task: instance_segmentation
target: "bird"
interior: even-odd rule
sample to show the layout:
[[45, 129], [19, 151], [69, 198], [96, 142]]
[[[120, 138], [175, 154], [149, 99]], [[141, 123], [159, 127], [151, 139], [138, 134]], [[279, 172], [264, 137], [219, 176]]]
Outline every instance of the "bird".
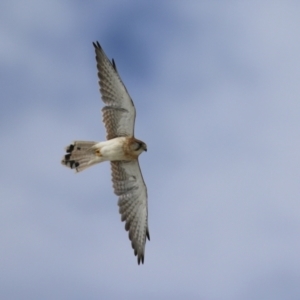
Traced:
[[93, 42], [96, 57], [98, 76], [98, 81], [102, 100], [105, 105], [102, 109], [102, 116], [106, 131], [106, 140], [98, 142], [92, 141], [75, 141], [65, 148], [66, 152], [61, 162], [65, 166], [71, 169], [75, 169], [75, 172], [80, 172], [94, 165], [105, 161], [109, 161], [111, 165], [111, 170], [114, 193], [118, 196], [119, 213], [121, 214], [121, 221], [125, 221], [125, 229], [128, 233], [130, 241], [139, 265], [144, 263], [146, 238], [150, 241], [150, 235], [148, 227], [148, 201], [147, 188], [142, 175], [138, 159], [139, 155], [147, 150], [147, 145], [142, 141], [135, 138], [134, 133], [136, 110], [133, 102], [119, 74], [114, 59], [109, 60], [99, 42]]

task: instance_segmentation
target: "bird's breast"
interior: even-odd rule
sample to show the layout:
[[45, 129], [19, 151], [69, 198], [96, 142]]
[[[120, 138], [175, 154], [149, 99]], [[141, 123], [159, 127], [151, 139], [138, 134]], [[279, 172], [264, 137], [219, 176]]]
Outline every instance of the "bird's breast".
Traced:
[[127, 160], [131, 160], [135, 158], [128, 156], [128, 138], [124, 137], [119, 137], [113, 139], [97, 143], [94, 147], [96, 148], [95, 154], [100, 157], [104, 161], [110, 161]]

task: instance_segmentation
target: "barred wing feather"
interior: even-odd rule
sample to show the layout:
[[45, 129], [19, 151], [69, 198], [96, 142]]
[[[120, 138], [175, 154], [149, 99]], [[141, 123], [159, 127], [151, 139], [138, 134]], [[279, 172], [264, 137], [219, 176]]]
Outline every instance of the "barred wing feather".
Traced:
[[118, 73], [114, 60], [110, 61], [106, 55], [98, 42], [93, 44], [95, 49], [100, 90], [103, 102], [107, 105], [102, 109], [103, 117], [103, 121], [105, 125], [107, 133], [107, 139], [123, 136], [134, 136], [134, 127], [136, 111], [132, 100]]
[[118, 206], [119, 204], [119, 211], [122, 217], [122, 221], [125, 221], [125, 228], [129, 233], [129, 238], [131, 241], [134, 252], [138, 260], [138, 264], [145, 262], [144, 261], [146, 237], [150, 240], [150, 237], [148, 227], [147, 194], [147, 189], [141, 173], [138, 160], [132, 161], [117, 161], [111, 162], [113, 187], [116, 195], [119, 197]]

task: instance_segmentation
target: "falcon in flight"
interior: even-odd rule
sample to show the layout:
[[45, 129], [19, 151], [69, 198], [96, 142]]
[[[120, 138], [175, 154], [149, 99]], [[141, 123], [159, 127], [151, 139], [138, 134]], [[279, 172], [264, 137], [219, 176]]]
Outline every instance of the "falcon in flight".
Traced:
[[98, 42], [93, 43], [95, 49], [100, 90], [105, 105], [102, 110], [103, 116], [103, 121], [105, 125], [107, 134], [107, 140], [102, 142], [88, 141], [75, 141], [70, 145], [66, 147], [66, 153], [61, 162], [64, 165], [79, 172], [98, 163], [106, 161], [110, 161], [112, 173], [112, 177], [114, 192], [119, 198], [118, 203], [121, 220], [125, 222], [125, 230], [129, 231], [129, 235], [134, 253], [137, 257], [138, 264], [144, 263], [146, 238], [150, 239], [148, 226], [147, 189], [143, 179], [138, 160], [139, 155], [143, 152], [148, 150], [146, 144], [134, 137], [134, 128], [136, 113], [134, 104], [126, 88], [121, 79], [116, 67], [114, 60], [110, 61], [106, 55]]

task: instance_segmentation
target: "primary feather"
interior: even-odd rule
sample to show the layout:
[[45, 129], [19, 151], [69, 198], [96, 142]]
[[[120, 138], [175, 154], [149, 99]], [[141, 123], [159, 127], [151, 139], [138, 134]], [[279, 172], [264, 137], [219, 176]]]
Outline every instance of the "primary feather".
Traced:
[[114, 60], [110, 61], [107, 57], [99, 43], [93, 43], [95, 49], [100, 90], [105, 105], [102, 110], [104, 122], [107, 134], [107, 141], [100, 142], [84, 141], [76, 141], [66, 148], [66, 153], [61, 162], [64, 165], [79, 172], [91, 166], [104, 161], [111, 161], [112, 178], [114, 191], [119, 199], [118, 203], [122, 221], [125, 221], [125, 228], [129, 233], [129, 237], [134, 253], [137, 257], [138, 264], [144, 263], [145, 249], [146, 239], [150, 240], [148, 224], [147, 189], [139, 166], [138, 157], [143, 151], [147, 151], [147, 147], [145, 143], [139, 140], [134, 137], [134, 128], [136, 112], [133, 102], [127, 90], [120, 77]]

